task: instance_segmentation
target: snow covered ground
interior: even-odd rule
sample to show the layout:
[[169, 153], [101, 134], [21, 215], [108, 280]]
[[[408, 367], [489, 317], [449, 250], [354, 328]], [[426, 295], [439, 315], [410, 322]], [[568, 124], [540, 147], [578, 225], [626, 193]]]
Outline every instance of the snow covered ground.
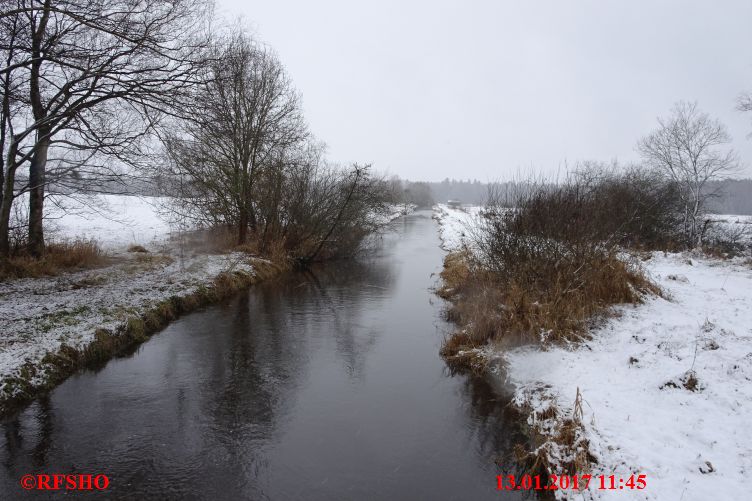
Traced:
[[713, 222], [708, 232], [708, 236], [712, 237], [717, 236], [740, 243], [747, 244], [752, 243], [752, 216], [746, 215], [719, 215], [713, 214], [708, 217]]
[[434, 208], [434, 219], [440, 222], [439, 229], [439, 235], [442, 242], [442, 248], [449, 251], [461, 249], [465, 245], [471, 246], [473, 239], [473, 232], [476, 231], [480, 224], [480, 214], [482, 207], [476, 206], [465, 206], [461, 208], [451, 208], [445, 204], [437, 204]]
[[714, 222], [730, 225], [752, 225], [752, 215], [743, 215], [721, 214], [711, 214], [709, 217], [710, 220]]
[[[515, 385], [518, 400], [537, 393], [537, 398], [551, 399], [570, 416], [578, 387], [585, 401], [583, 422], [591, 450], [599, 461], [593, 473], [627, 478], [631, 473], [647, 475], [646, 490], [593, 490], [575, 495], [581, 499], [739, 499], [752, 475], [752, 437], [748, 431], [752, 418], [752, 266], [743, 260], [723, 261], [695, 255], [654, 253], [643, 265], [647, 273], [664, 290], [668, 299], [652, 297], [642, 305], [615, 307], [616, 316], [592, 332], [592, 340], [578, 347], [556, 347], [544, 351], [536, 347], [521, 348], [502, 354], [507, 363], [507, 379]], [[456, 249], [455, 235], [467, 224], [467, 216], [441, 207], [436, 212], [445, 246]]]
[[137, 244], [147, 247], [163, 244], [171, 235], [178, 231], [178, 225], [170, 220], [169, 213], [166, 209], [169, 199], [165, 197], [145, 197], [118, 195], [99, 195], [93, 196], [66, 197], [57, 204], [52, 203], [48, 204], [48, 212], [46, 224], [51, 232], [53, 238], [74, 238], [93, 239], [99, 242], [105, 251], [118, 251], [126, 249], [130, 245]]
[[[48, 352], [57, 352], [63, 344], [80, 350], [94, 340], [94, 332], [100, 327], [113, 331], [130, 316], [138, 316], [172, 295], [189, 295], [198, 287], [210, 283], [220, 272], [234, 270], [254, 273], [251, 261], [244, 254], [204, 254], [182, 248], [169, 238], [177, 225], [167, 223], [162, 207], [167, 199], [117, 195], [67, 197], [59, 202], [53, 199], [48, 202], [46, 224], [48, 241], [79, 238], [96, 240], [105, 252], [114, 259], [112, 264], [100, 268], [63, 274], [55, 277], [0, 281], [0, 376], [0, 400], [14, 395], [5, 391], [7, 380], [21, 375], [22, 367], [29, 362], [38, 368]], [[33, 385], [43, 385], [47, 376], [43, 369], [30, 380]], [[143, 246], [151, 253], [127, 253], [127, 247], [136, 244]]]

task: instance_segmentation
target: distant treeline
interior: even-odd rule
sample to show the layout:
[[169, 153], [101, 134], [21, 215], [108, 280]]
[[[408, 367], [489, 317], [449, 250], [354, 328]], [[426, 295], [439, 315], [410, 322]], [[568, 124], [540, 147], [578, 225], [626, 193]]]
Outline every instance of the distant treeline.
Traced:
[[[494, 183], [484, 183], [477, 180], [464, 180], [446, 179], [440, 182], [410, 183], [424, 185], [429, 188], [432, 198], [439, 203], [449, 200], [458, 200], [462, 203], [480, 205], [485, 203], [489, 194], [489, 188], [493, 188], [496, 193], [514, 193], [520, 188], [519, 183], [512, 182]], [[708, 203], [710, 212], [722, 214], [735, 214], [752, 215], [752, 179], [730, 179], [726, 180], [709, 182], [708, 192], [713, 194]]]
[[710, 211], [719, 214], [731, 214], [752, 215], [752, 179], [738, 179], [734, 180], [714, 181], [709, 183], [710, 189], [709, 191], [715, 195], [708, 200], [708, 207]]
[[[389, 182], [400, 201], [415, 204], [422, 208], [427, 208], [436, 203], [444, 203], [449, 200], [457, 200], [465, 204], [481, 205], [486, 203], [491, 187], [496, 195], [509, 193], [510, 197], [519, 191], [521, 184], [516, 182], [486, 183], [475, 180], [462, 180], [448, 179], [438, 182], [427, 182], [403, 180], [394, 176]], [[730, 179], [710, 182], [708, 191], [714, 195], [708, 203], [711, 212], [721, 214], [729, 214], [752, 215], [752, 179]], [[164, 176], [156, 176], [151, 179], [136, 178], [128, 179], [127, 183], [122, 180], [111, 180], [96, 185], [96, 192], [150, 196], [169, 195], [172, 184]], [[62, 193], [92, 191], [92, 187], [81, 180], [70, 178], [53, 186], [51, 191]]]

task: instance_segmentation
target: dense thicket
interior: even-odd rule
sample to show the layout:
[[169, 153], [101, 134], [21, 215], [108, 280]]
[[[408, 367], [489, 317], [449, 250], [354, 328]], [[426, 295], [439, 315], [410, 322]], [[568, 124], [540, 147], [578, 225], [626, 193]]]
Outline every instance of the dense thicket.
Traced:
[[572, 341], [586, 334], [588, 323], [612, 304], [640, 301], [642, 291], [655, 290], [623, 252], [626, 248], [659, 249], [674, 247], [683, 237], [681, 224], [684, 206], [676, 184], [654, 172], [633, 168], [623, 170], [591, 164], [577, 171], [560, 183], [526, 183], [513, 192], [492, 192], [475, 237], [473, 251], [449, 255], [443, 274], [444, 286], [441, 293], [453, 301], [448, 314], [464, 328], [446, 341], [442, 353], [451, 360], [466, 363], [467, 350], [493, 340], [506, 343]]

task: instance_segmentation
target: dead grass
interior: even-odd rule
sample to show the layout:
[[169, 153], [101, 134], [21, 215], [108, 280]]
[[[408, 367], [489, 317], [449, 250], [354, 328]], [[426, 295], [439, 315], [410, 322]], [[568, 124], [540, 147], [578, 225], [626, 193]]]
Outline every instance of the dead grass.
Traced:
[[174, 262], [174, 258], [165, 254], [139, 253], [137, 253], [135, 260], [137, 263], [144, 264], [151, 266], [167, 266]]
[[234, 245], [230, 248], [235, 251], [242, 252], [251, 256], [264, 256], [264, 258], [274, 263], [280, 270], [291, 270], [294, 266], [294, 261], [291, 257], [289, 252], [283, 240], [276, 240], [266, 245], [262, 250], [257, 240], [243, 245]]
[[470, 255], [468, 250], [461, 250], [463, 251], [454, 252], [447, 254], [444, 259], [444, 266], [440, 276], [442, 280], [442, 285], [437, 291], [437, 295], [445, 299], [450, 299], [456, 296], [458, 290], [466, 284], [471, 275], [470, 266]]
[[127, 252], [132, 253], [148, 253], [149, 251], [144, 247], [140, 245], [131, 245], [127, 248]]
[[71, 241], [65, 241], [49, 243], [46, 248], [44, 256], [38, 259], [25, 254], [17, 254], [5, 260], [0, 260], [0, 280], [31, 277], [55, 276], [65, 271], [71, 271], [94, 268], [108, 264], [107, 256], [103, 253], [96, 241], [79, 239]]
[[529, 474], [547, 476], [553, 473], [560, 475], [579, 475], [590, 472], [593, 464], [597, 464], [597, 460], [590, 451], [589, 442], [586, 437], [582, 420], [583, 416], [583, 399], [578, 387], [572, 413], [563, 413], [553, 400], [549, 400], [543, 409], [533, 410], [527, 400], [516, 409], [528, 418], [528, 435], [530, 440], [529, 448], [522, 444], [516, 444], [514, 452], [516, 460]]
[[573, 342], [584, 339], [591, 324], [608, 313], [609, 307], [616, 304], [640, 302], [645, 293], [660, 293], [659, 289], [644, 276], [636, 265], [624, 262], [612, 253], [586, 255], [577, 260], [558, 259], [551, 263], [539, 262], [531, 264], [521, 261], [502, 274], [492, 273], [475, 263], [467, 253], [448, 254], [441, 276], [443, 283], [437, 294], [451, 302], [446, 312], [448, 320], [458, 323], [461, 330], [448, 338], [442, 348], [441, 353], [448, 361], [463, 352], [493, 342], [503, 347], [534, 343]]

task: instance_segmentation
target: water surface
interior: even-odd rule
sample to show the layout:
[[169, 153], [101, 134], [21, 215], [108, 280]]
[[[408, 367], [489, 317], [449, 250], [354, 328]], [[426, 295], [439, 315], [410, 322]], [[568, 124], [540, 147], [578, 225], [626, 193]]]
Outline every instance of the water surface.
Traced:
[[26, 473], [105, 473], [111, 481], [106, 497], [141, 499], [285, 499], [299, 500], [430, 499], [508, 499], [510, 494], [495, 491], [495, 474], [510, 473], [509, 457], [513, 436], [505, 411], [506, 401], [484, 379], [451, 375], [438, 355], [439, 344], [451, 327], [441, 319], [441, 301], [431, 293], [443, 256], [430, 212], [420, 212], [394, 222], [376, 251], [356, 262], [335, 263], [263, 284], [225, 303], [182, 317], [142, 346], [131, 356], [110, 361], [103, 369], [78, 374], [0, 425], [0, 499], [40, 498], [40, 492], [24, 493], [18, 481]]

